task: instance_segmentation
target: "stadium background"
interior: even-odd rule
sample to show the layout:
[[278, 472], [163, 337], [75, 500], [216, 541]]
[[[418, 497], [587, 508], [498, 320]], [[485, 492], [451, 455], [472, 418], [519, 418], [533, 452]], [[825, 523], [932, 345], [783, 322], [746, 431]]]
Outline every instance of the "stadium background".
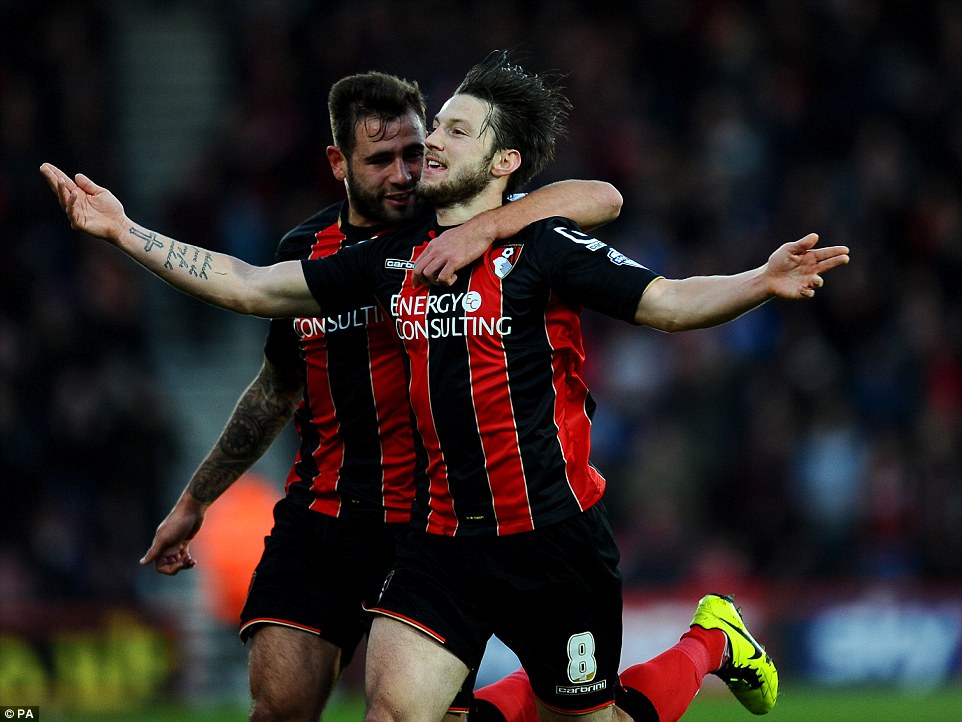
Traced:
[[114, 252], [71, 233], [36, 168], [45, 160], [88, 175], [117, 192], [133, 217], [168, 234], [266, 263], [284, 230], [341, 196], [324, 160], [326, 90], [343, 74], [376, 68], [419, 80], [434, 112], [468, 67], [494, 47], [519, 46], [532, 70], [561, 70], [574, 107], [568, 137], [540, 183], [571, 177], [607, 179], [626, 197], [622, 217], [597, 235], [669, 276], [734, 271], [759, 264], [776, 245], [812, 230], [852, 249], [853, 265], [833, 273], [812, 304], [773, 303], [723, 328], [670, 337], [585, 315], [590, 383], [600, 405], [594, 433], [596, 463], [606, 472], [629, 586], [628, 649], [640, 655], [676, 635], [702, 591], [735, 591], [781, 665], [785, 688], [906, 690], [920, 719], [935, 719], [935, 690], [957, 698], [962, 638], [962, 6], [955, 2], [884, 3], [867, 0], [618, 2], [462, 1], [261, 2], [254, 0], [44, 2], [1, 0], [0, 14], [0, 704], [41, 704], [46, 711], [104, 718], [108, 711], [183, 705], [192, 710], [245, 703], [245, 651], [234, 637], [231, 615], [249, 573], [241, 548], [256, 554], [294, 446], [289, 433], [242, 484], [218, 503], [197, 547], [201, 568], [171, 580], [137, 566], [160, 519], [216, 436], [242, 387], [258, 368], [265, 324], [201, 306], [169, 290]]

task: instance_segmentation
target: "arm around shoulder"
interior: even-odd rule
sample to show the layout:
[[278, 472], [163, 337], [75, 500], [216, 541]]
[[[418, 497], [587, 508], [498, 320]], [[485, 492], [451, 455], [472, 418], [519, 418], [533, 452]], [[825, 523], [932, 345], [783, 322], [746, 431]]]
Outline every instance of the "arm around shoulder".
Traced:
[[594, 228], [616, 219], [620, 213], [623, 201], [621, 194], [614, 186], [604, 181], [588, 180], [565, 180], [550, 184], [532, 192], [515, 201], [479, 214], [459, 227], [447, 230], [438, 237], [419, 258], [414, 271], [416, 282], [426, 284], [452, 285], [456, 279], [456, 272], [482, 255], [494, 242], [511, 238], [536, 221], [555, 216], [571, 218], [584, 228]]

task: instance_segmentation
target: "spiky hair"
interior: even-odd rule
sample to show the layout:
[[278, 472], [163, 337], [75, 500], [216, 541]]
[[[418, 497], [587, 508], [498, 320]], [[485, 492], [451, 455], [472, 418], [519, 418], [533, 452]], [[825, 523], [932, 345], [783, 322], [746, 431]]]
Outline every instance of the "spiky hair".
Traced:
[[557, 140], [566, 133], [565, 122], [571, 109], [571, 103], [563, 94], [555, 76], [541, 76], [528, 72], [510, 59], [508, 51], [495, 50], [480, 63], [471, 68], [457, 89], [455, 94], [466, 94], [488, 103], [489, 111], [484, 124], [494, 132], [494, 151], [517, 150], [521, 156], [521, 165], [508, 181], [506, 194], [518, 191], [553, 159]]

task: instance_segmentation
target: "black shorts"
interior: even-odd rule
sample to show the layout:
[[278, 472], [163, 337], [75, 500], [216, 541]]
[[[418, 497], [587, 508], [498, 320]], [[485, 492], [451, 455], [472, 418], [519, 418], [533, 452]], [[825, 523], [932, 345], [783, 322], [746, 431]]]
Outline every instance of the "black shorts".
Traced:
[[580, 515], [539, 530], [499, 537], [446, 537], [413, 532], [399, 544], [396, 565], [373, 612], [389, 616], [419, 628], [450, 650], [473, 671], [478, 668], [489, 636], [496, 635], [520, 658], [538, 698], [551, 708], [568, 713], [585, 713], [611, 704], [617, 687], [622, 638], [622, 584], [618, 564], [618, 551], [606, 511], [600, 503]]
[[408, 525], [334, 518], [295, 504], [285, 497], [274, 506], [274, 527], [265, 539], [265, 550], [254, 572], [245, 605], [241, 613], [240, 637], [245, 642], [259, 624], [278, 624], [317, 634], [342, 649], [342, 662], [346, 667], [360, 641], [370, 626], [370, 617], [362, 608], [377, 598], [388, 572], [393, 566], [397, 536], [408, 531]]

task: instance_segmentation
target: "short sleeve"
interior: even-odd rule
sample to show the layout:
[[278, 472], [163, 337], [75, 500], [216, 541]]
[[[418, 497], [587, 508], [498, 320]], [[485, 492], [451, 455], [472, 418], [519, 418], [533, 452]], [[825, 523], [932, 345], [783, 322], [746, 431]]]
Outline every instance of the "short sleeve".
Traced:
[[585, 233], [571, 219], [551, 218], [532, 226], [532, 246], [554, 292], [567, 303], [592, 309], [618, 319], [633, 323], [638, 303], [642, 295], [652, 281], [660, 277], [657, 273], [623, 254], [605, 242]]

